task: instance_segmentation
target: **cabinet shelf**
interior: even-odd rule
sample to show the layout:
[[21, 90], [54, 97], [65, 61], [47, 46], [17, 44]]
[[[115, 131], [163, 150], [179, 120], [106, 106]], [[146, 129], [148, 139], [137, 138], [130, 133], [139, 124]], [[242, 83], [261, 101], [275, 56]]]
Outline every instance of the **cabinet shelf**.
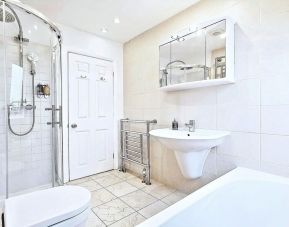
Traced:
[[180, 83], [166, 86], [160, 87], [160, 90], [165, 91], [173, 91], [186, 90], [194, 88], [208, 87], [213, 86], [229, 84], [231, 84], [235, 82], [232, 80], [228, 80], [227, 78], [223, 78], [221, 79], [207, 80], [188, 82]]

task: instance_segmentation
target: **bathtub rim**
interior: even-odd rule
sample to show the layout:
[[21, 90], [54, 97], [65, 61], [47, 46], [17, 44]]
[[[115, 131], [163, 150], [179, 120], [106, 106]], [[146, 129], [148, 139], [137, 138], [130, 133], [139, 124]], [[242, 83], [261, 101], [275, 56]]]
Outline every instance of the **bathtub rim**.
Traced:
[[211, 182], [197, 190], [193, 192], [186, 197], [174, 204], [157, 214], [146, 220], [140, 224], [135, 227], [149, 227], [154, 226], [154, 227], [163, 225], [170, 219], [182, 212], [188, 208], [193, 204], [208, 196], [217, 190], [229, 184], [241, 181], [255, 180], [267, 182], [278, 183], [289, 185], [289, 178], [268, 173], [243, 167], [237, 167], [229, 172]]

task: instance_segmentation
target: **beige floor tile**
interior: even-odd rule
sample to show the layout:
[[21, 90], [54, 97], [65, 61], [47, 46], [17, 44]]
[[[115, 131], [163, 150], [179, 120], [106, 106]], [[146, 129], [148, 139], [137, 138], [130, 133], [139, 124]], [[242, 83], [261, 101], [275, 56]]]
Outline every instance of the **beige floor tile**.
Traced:
[[146, 193], [140, 190], [133, 192], [119, 198], [122, 200], [126, 203], [131, 207], [136, 210], [139, 210], [157, 201], [157, 199]]
[[85, 178], [81, 178], [79, 179], [73, 180], [67, 183], [69, 185], [77, 185], [84, 182], [91, 180], [91, 178], [89, 177], [83, 177]]
[[158, 201], [140, 210], [139, 213], [145, 217], [145, 218], [149, 218], [163, 210], [168, 207], [168, 205], [161, 201]]
[[105, 172], [104, 172], [90, 176], [90, 178], [94, 180], [97, 179], [108, 176], [112, 174], [112, 171], [107, 171]]
[[101, 178], [95, 179], [94, 180], [98, 183], [104, 187], [110, 186], [110, 185], [118, 183], [122, 181], [124, 181], [118, 177], [116, 177], [116, 176], [112, 174]]
[[159, 199], [161, 199], [176, 191], [175, 189], [168, 187], [164, 185], [151, 185], [149, 186], [148, 186], [142, 189], [142, 190], [155, 197]]
[[124, 180], [127, 180], [131, 178], [136, 177], [134, 175], [127, 172], [123, 172], [118, 170], [114, 170], [113, 172], [112, 170], [112, 174], [113, 174], [118, 177]]
[[127, 180], [126, 181], [130, 184], [138, 188], [142, 188], [146, 187], [146, 184], [144, 183], [142, 183], [142, 179], [141, 179], [137, 177], [133, 177]]
[[118, 221], [123, 218], [128, 216], [133, 213], [135, 211], [126, 204], [119, 199], [116, 199], [109, 202], [93, 208], [93, 212], [107, 225], [113, 224], [113, 223]]
[[180, 192], [176, 191], [178, 192], [175, 192], [171, 194], [166, 197], [163, 198], [162, 201], [169, 205], [172, 205], [182, 199], [186, 197], [187, 195], [187, 194]]
[[121, 182], [116, 184], [106, 187], [108, 188], [105, 188], [116, 196], [119, 197], [125, 195], [134, 191], [138, 190], [137, 188], [133, 186], [126, 182]]
[[85, 226], [88, 227], [104, 227], [106, 226], [91, 210], [87, 221]]
[[77, 185], [83, 187], [90, 191], [98, 190], [98, 189], [102, 188], [101, 185], [100, 185], [94, 181], [93, 180], [89, 180], [89, 181], [84, 182]]
[[112, 227], [133, 227], [137, 225], [138, 224], [139, 224], [145, 220], [145, 218], [141, 215], [137, 213], [134, 213], [128, 216], [129, 217], [124, 218], [117, 222], [109, 226]]
[[103, 188], [92, 192], [91, 193], [91, 207], [94, 207], [110, 201], [116, 198], [113, 194], [106, 190], [106, 189]]

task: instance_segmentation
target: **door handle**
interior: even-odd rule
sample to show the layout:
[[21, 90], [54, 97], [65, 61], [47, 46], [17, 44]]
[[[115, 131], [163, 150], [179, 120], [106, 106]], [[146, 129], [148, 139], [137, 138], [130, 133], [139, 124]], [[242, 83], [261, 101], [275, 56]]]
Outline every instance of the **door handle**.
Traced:
[[74, 124], [71, 124], [71, 128], [77, 128], [77, 124], [76, 123], [72, 123]]

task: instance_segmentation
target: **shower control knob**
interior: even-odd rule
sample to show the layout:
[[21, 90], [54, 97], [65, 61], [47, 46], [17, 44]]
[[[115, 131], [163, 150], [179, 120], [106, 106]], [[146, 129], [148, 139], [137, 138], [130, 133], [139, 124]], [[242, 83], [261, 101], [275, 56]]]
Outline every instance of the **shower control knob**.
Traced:
[[77, 124], [73, 123], [72, 125], [71, 123], [71, 128], [77, 128]]

